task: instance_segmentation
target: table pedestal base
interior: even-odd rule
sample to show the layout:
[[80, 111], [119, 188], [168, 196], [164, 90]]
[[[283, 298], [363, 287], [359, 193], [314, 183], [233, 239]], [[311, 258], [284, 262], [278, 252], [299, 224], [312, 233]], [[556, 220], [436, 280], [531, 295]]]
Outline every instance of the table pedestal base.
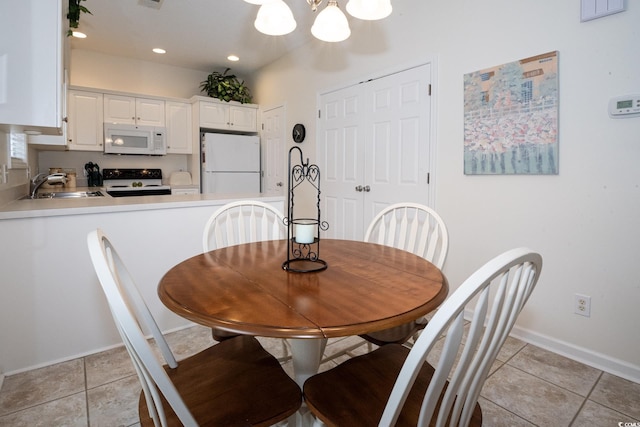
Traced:
[[[327, 343], [327, 339], [288, 339], [291, 349], [294, 373], [294, 379], [301, 389], [308, 378], [318, 373], [319, 368], [324, 352]], [[303, 402], [299, 411], [289, 419], [289, 425], [298, 427], [305, 426], [312, 426], [315, 419]]]

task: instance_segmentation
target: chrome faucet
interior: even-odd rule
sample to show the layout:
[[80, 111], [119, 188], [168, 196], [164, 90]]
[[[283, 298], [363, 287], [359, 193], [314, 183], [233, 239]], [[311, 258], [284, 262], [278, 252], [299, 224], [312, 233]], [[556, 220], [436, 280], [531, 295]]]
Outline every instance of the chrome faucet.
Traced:
[[63, 184], [67, 182], [66, 173], [56, 173], [48, 175], [43, 173], [41, 173], [32, 178], [30, 182], [30, 192], [29, 196], [33, 199], [36, 198], [36, 195], [39, 188], [46, 182], [49, 184], [56, 184], [63, 183]]

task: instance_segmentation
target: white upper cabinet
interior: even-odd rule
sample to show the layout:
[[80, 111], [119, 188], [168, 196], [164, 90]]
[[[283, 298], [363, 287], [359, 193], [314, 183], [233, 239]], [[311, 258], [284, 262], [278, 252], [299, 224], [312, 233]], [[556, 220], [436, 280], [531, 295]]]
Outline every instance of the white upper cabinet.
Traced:
[[256, 132], [257, 130], [257, 106], [253, 107], [235, 106], [229, 106], [229, 111], [230, 129], [239, 131]]
[[108, 95], [104, 94], [104, 121], [107, 123], [115, 123], [130, 124], [144, 126], [152, 126], [165, 127], [165, 101], [156, 99], [138, 98], [116, 95]]
[[4, 1], [0, 2], [0, 125], [20, 125], [27, 129], [39, 129], [44, 133], [58, 133], [62, 125], [63, 85], [63, 37], [62, 2], [36, 0]]
[[197, 124], [199, 128], [215, 129], [222, 130], [229, 130], [241, 132], [257, 132], [257, 105], [253, 104], [233, 104], [211, 99], [205, 98], [197, 101], [194, 105], [198, 115], [197, 120]]
[[193, 150], [193, 140], [192, 123], [191, 104], [182, 102], [166, 101], [165, 109], [166, 117], [167, 154], [192, 154]]
[[103, 94], [99, 93], [74, 90], [68, 90], [68, 111], [69, 115], [68, 126], [68, 137], [67, 146], [69, 150], [90, 151], [103, 151]]

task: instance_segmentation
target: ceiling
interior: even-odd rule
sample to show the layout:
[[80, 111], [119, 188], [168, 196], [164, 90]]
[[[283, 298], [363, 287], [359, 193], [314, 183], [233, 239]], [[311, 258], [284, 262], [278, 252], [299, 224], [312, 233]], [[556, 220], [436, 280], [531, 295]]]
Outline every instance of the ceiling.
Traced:
[[[241, 78], [259, 68], [274, 61], [286, 53], [311, 39], [310, 28], [315, 16], [305, 0], [286, 0], [298, 24], [296, 29], [288, 35], [276, 37], [264, 35], [258, 32], [253, 25], [259, 6], [240, 0], [161, 0], [159, 9], [157, 0], [87, 0], [82, 3], [92, 14], [82, 13], [78, 30], [88, 34], [86, 39], [71, 38], [71, 49], [82, 49], [209, 72], [216, 70], [221, 71], [228, 67]], [[168, 53], [159, 56], [151, 51], [156, 47], [164, 48]], [[226, 59], [231, 53], [241, 58], [237, 63]]]

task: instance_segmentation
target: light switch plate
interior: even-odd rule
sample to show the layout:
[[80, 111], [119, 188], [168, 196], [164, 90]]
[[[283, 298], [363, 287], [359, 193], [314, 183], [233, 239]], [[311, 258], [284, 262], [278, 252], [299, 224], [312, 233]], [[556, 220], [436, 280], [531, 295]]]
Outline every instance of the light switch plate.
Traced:
[[625, 4], [625, 0], [581, 0], [581, 22], [583, 22], [621, 12], [626, 10]]

